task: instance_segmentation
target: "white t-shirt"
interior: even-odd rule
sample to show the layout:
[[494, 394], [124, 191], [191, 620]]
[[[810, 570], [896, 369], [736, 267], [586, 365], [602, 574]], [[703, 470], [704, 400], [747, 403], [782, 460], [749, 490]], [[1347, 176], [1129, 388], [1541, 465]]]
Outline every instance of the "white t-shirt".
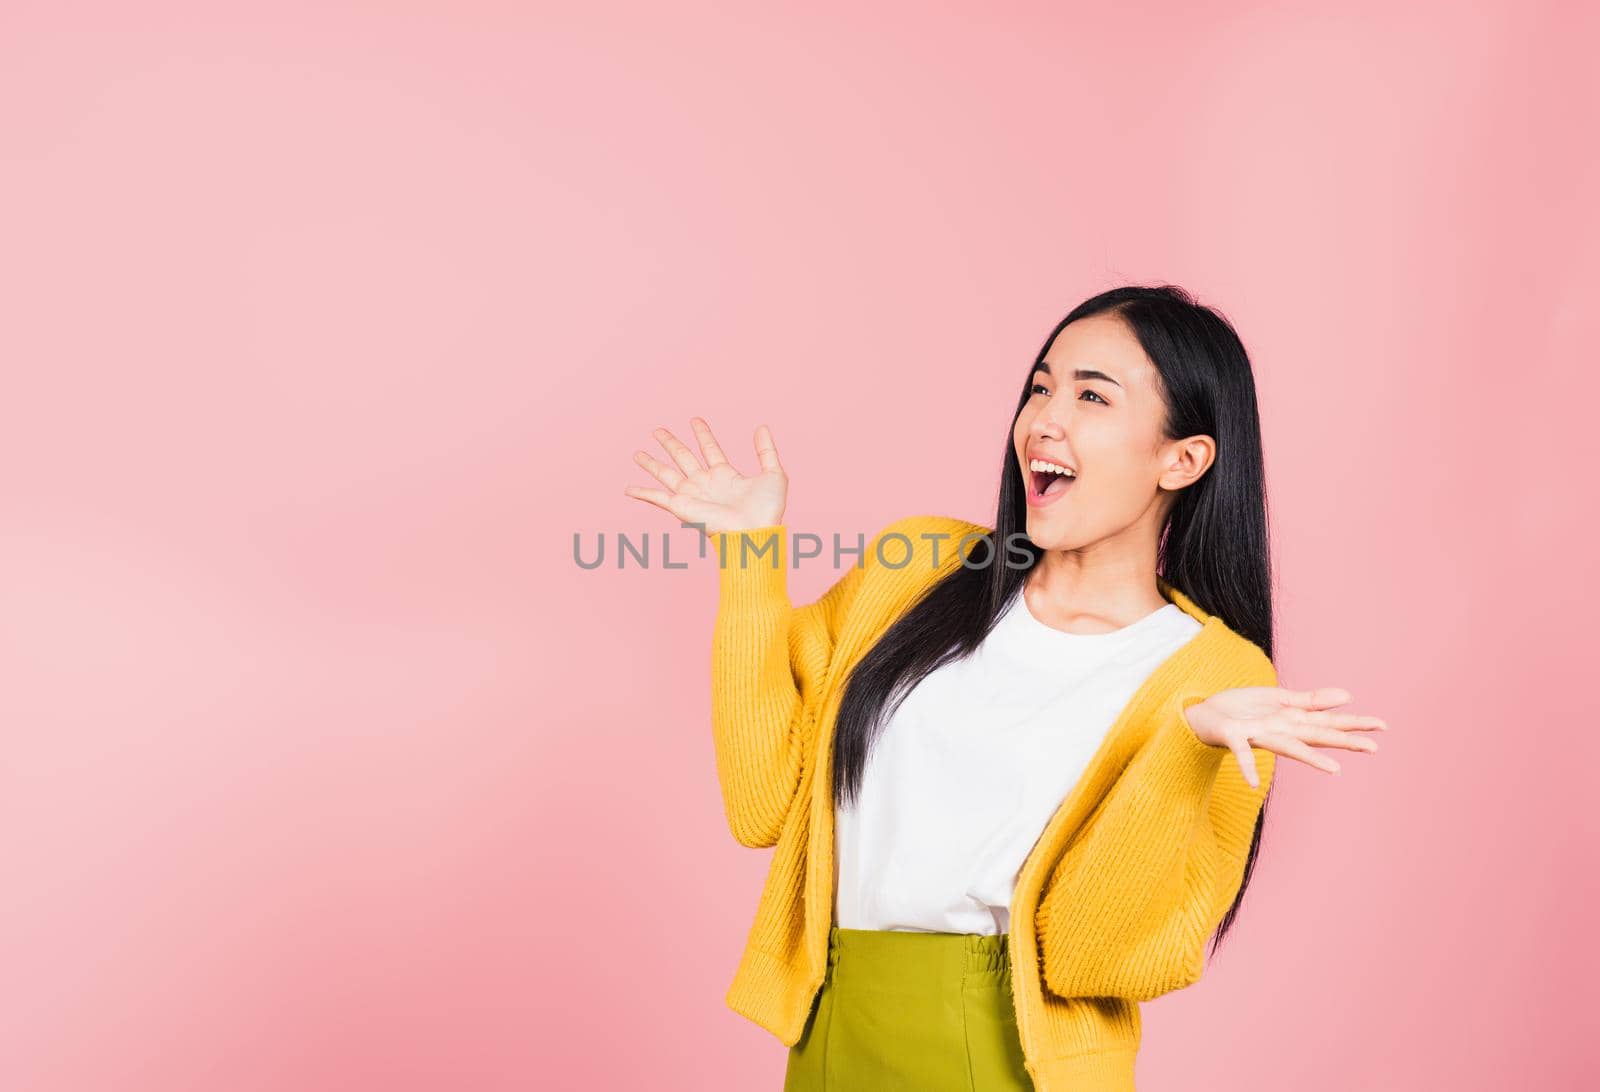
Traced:
[[1116, 632], [1083, 635], [1057, 630], [1034, 617], [1020, 589], [993, 630], [974, 654], [934, 670], [911, 691], [874, 740], [856, 804], [835, 810], [835, 924], [845, 928], [991, 934], [1008, 932], [1010, 900], [1017, 875], [1047, 823], [1078, 780], [1115, 720], [1149, 675], [1203, 626], [1171, 602]]

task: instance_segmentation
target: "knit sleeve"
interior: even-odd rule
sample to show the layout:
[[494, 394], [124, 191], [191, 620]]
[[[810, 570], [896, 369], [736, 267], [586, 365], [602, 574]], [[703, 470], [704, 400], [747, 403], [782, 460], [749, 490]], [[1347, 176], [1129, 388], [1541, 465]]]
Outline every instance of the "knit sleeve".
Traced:
[[[1257, 815], [1273, 778], [1276, 755], [1252, 746], [1260, 785], [1251, 789], [1230, 749], [1203, 743], [1189, 725], [1183, 711], [1210, 696], [1208, 691], [1186, 687], [1173, 693], [1160, 708], [1155, 733], [1131, 762], [1081, 839], [1064, 854], [1037, 909], [1035, 920], [1046, 988], [1061, 997], [1115, 997], [1143, 1001], [1197, 982], [1204, 969], [1204, 948], [1239, 890]], [[1277, 686], [1276, 672], [1263, 654], [1245, 686]]]
[[717, 532], [706, 535], [718, 558], [720, 594], [712, 641], [712, 728], [718, 777], [729, 827], [739, 844], [755, 848], [775, 845], [798, 788], [805, 753], [803, 735], [805, 712], [820, 690], [843, 619], [867, 572], [858, 559], [815, 603], [795, 608], [786, 593], [790, 546], [787, 526], [779, 524], [740, 532]]

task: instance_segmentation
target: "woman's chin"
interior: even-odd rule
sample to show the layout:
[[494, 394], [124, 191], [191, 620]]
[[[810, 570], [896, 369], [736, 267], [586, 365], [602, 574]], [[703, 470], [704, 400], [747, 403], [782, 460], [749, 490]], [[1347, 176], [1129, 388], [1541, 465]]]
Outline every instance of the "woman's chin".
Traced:
[[1065, 521], [1053, 515], [1031, 509], [1028, 514], [1026, 525], [1029, 539], [1037, 548], [1048, 550], [1065, 548], [1072, 545], [1068, 528]]

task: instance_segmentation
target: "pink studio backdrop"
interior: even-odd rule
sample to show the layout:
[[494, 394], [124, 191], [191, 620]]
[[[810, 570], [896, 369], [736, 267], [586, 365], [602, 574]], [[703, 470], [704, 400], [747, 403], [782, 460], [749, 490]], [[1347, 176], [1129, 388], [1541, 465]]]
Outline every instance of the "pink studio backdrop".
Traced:
[[[1600, 288], [1594, 8], [1502, 2], [1471, 5], [1339, 4], [1321, 12], [1239, 3], [1126, 10], [1035, 4], [957, 13], [919, 5], [536, 8], [511, 4], [9, 5], [0, 16], [0, 415], [0, 732], [0, 1086], [10, 1092], [505, 1089], [776, 1089], [785, 1063], [779, 1041], [723, 1005], [771, 853], [738, 847], [725, 828], [710, 749], [708, 656], [717, 574], [667, 514], [623, 495], [653, 428], [704, 414], [747, 470], [753, 427], [770, 422], [790, 471], [793, 527], [852, 535], [922, 511], [988, 520], [1014, 393], [1044, 334], [1079, 299], [1116, 283], [1174, 280], [1226, 311], [1252, 350], [1262, 399], [1280, 588], [1281, 667], [1287, 686], [1342, 685], [1394, 726], [1378, 756], [1350, 756], [1340, 779], [1286, 761], [1240, 924], [1201, 984], [1147, 1005], [1141, 1089], [1575, 1089], [1593, 1068], [1596, 730], [1591, 706], [1595, 295]], [[579, 570], [573, 535], [651, 534], [653, 568]], [[812, 600], [836, 574], [814, 561], [790, 577], [795, 602]], [[684, 570], [661, 569], [658, 537], [668, 533]]]

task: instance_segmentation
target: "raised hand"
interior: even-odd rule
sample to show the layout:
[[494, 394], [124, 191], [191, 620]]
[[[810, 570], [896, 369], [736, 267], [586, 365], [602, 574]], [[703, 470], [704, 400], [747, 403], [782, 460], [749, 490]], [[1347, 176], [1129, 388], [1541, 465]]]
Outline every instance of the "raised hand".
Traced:
[[1221, 691], [1185, 710], [1188, 723], [1198, 738], [1211, 745], [1228, 747], [1236, 757], [1251, 788], [1259, 787], [1251, 745], [1262, 748], [1331, 773], [1339, 773], [1339, 763], [1311, 749], [1318, 746], [1375, 753], [1377, 742], [1359, 733], [1387, 729], [1387, 723], [1378, 717], [1327, 712], [1352, 700], [1350, 693], [1340, 688], [1326, 687], [1308, 691], [1269, 687], [1245, 687]]
[[756, 529], [780, 523], [786, 506], [787, 482], [770, 430], [764, 424], [755, 431], [755, 444], [760, 470], [755, 476], [744, 476], [728, 462], [704, 418], [695, 417], [690, 420], [699, 442], [704, 462], [664, 427], [652, 432], [677, 465], [665, 465], [640, 449], [633, 459], [667, 488], [627, 486], [624, 493], [664, 509], [687, 523], [702, 523], [705, 533]]

